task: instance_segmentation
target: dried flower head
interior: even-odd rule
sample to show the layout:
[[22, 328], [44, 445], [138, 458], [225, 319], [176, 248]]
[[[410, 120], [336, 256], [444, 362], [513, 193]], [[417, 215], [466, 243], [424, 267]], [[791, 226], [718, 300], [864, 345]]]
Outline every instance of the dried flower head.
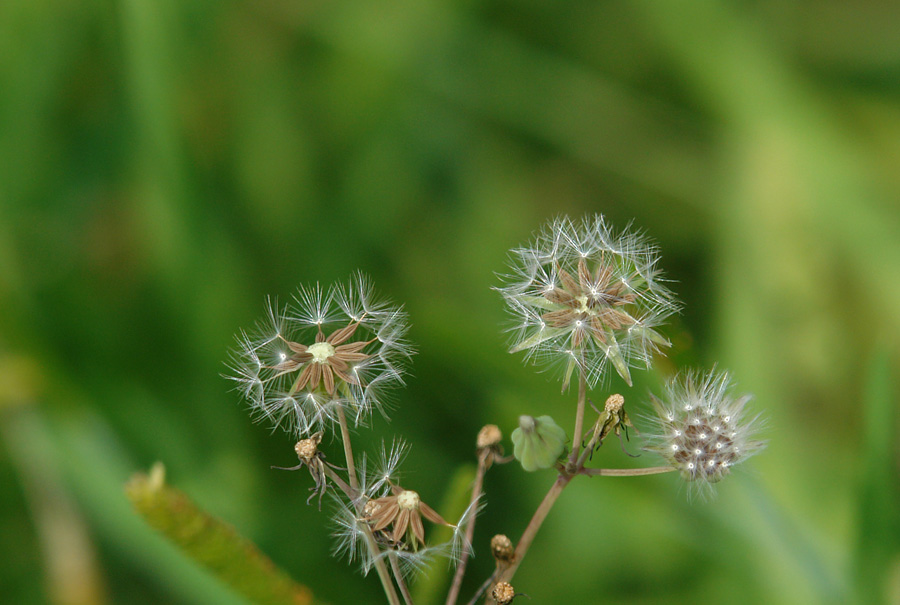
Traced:
[[293, 304], [281, 307], [269, 300], [266, 317], [252, 334], [242, 332], [237, 336], [238, 348], [233, 354], [231, 379], [237, 382], [257, 419], [266, 419], [300, 437], [321, 429], [336, 418], [337, 410], [342, 410], [358, 424], [366, 420], [373, 409], [385, 413], [384, 393], [387, 388], [401, 384], [405, 364], [412, 350], [405, 339], [408, 319], [402, 309], [376, 299], [368, 280], [358, 274], [347, 284], [338, 284], [324, 291], [319, 285], [309, 288], [300, 287]]
[[[377, 481], [363, 488], [364, 493], [358, 502], [348, 502], [335, 495], [334, 500], [336, 507], [334, 518], [336, 529], [333, 534], [337, 540], [334, 551], [336, 555], [347, 555], [350, 561], [359, 559], [363, 573], [368, 573], [377, 559], [390, 556], [396, 559], [404, 576], [410, 575], [425, 568], [438, 556], [446, 557], [453, 563], [458, 563], [463, 552], [471, 552], [471, 546], [465, 538], [465, 528], [481, 508], [481, 500], [474, 502], [464, 512], [456, 524], [448, 523], [433, 509], [423, 502], [417, 493], [392, 484], [379, 486]], [[452, 530], [452, 536], [447, 542], [427, 544], [422, 517], [435, 524], [442, 525]], [[380, 554], [374, 557], [365, 545], [364, 533], [370, 529], [379, 544]]]
[[327, 488], [327, 482], [325, 464], [325, 455], [317, 449], [324, 435], [320, 430], [309, 438], [298, 441], [294, 448], [300, 462], [296, 467], [271, 467], [281, 470], [298, 470], [306, 465], [316, 485], [309, 489], [312, 493], [307, 500], [307, 505], [315, 495], [319, 495], [319, 506], [321, 510], [321, 500]]
[[624, 397], [620, 394], [613, 394], [607, 398], [602, 412], [591, 404], [594, 409], [599, 415], [591, 430], [591, 436], [588, 440], [588, 446], [595, 449], [602, 446], [604, 439], [612, 432], [619, 438], [623, 452], [630, 456], [626, 449], [622, 436], [624, 432], [625, 439], [628, 439], [628, 429], [634, 427], [624, 407]]
[[563, 391], [567, 386], [576, 367], [592, 387], [604, 376], [610, 363], [627, 384], [631, 385], [630, 367], [638, 364], [649, 367], [652, 356], [671, 343], [655, 330], [679, 307], [671, 293], [661, 282], [657, 249], [641, 235], [627, 232], [614, 234], [600, 214], [576, 223], [567, 218], [559, 218], [546, 225], [530, 246], [511, 251], [512, 273], [503, 277], [504, 285], [499, 288], [516, 320], [514, 342], [510, 352], [526, 351], [526, 358], [536, 361], [564, 361]]
[[645, 449], [656, 452], [681, 473], [684, 479], [703, 487], [717, 482], [730, 473], [731, 468], [761, 450], [766, 442], [753, 439], [758, 423], [757, 418], [744, 420], [744, 407], [753, 396], [745, 395], [735, 399], [729, 393], [731, 382], [727, 373], [718, 373], [714, 370], [706, 374], [691, 373], [672, 379], [666, 384], [664, 401], [651, 395], [657, 415], [650, 419], [654, 429], [647, 436], [649, 445]]
[[[375, 535], [381, 537], [395, 547], [402, 544], [415, 552], [425, 543], [424, 528], [422, 516], [434, 524], [450, 526], [437, 512], [421, 500], [417, 492], [394, 486], [392, 495], [368, 501], [364, 508], [364, 520], [369, 522]], [[389, 526], [392, 531], [386, 531]]]
[[517, 596], [512, 585], [507, 582], [500, 582], [495, 584], [491, 592], [492, 599], [499, 605], [509, 605], [515, 598]]

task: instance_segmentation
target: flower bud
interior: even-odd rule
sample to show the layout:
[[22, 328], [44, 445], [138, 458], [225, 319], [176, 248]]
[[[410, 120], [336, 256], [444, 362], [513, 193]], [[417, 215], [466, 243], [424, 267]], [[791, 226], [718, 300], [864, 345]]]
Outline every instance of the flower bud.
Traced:
[[499, 444], [502, 439], [502, 433], [499, 428], [493, 424], [487, 424], [478, 432], [476, 444], [478, 449], [495, 446]]
[[540, 469], [552, 468], [563, 452], [567, 438], [565, 431], [555, 423], [550, 416], [535, 417], [524, 415], [519, 418], [519, 428], [515, 429], [511, 436], [514, 446], [514, 456], [522, 465], [523, 469], [530, 472]]
[[509, 563], [514, 559], [514, 548], [509, 538], [503, 534], [497, 534], [491, 539], [490, 546], [493, 557], [498, 561]]

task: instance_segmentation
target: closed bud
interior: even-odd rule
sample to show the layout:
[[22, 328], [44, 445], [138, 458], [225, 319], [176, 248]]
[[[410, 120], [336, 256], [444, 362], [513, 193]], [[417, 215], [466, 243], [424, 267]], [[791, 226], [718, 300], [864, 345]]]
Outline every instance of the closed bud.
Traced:
[[514, 548], [509, 538], [503, 534], [499, 534], [492, 537], [490, 544], [493, 557], [498, 561], [507, 563], [512, 561], [514, 558]]
[[485, 425], [478, 433], [476, 443], [479, 450], [487, 447], [492, 447], [498, 445], [502, 439], [502, 433], [499, 428], [495, 424]]
[[511, 436], [514, 446], [514, 456], [522, 465], [523, 469], [530, 472], [540, 469], [552, 468], [563, 452], [567, 438], [565, 431], [555, 423], [550, 416], [535, 417], [524, 415], [519, 418], [519, 427], [513, 431]]

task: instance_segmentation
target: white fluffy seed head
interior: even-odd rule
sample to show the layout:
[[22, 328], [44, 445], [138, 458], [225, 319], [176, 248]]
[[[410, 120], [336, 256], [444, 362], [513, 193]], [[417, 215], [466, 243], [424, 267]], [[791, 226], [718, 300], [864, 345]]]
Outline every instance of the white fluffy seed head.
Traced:
[[[501, 276], [503, 283], [497, 289], [503, 297], [514, 320], [511, 352], [525, 351], [526, 359], [536, 363], [562, 366], [564, 376], [571, 374], [570, 363], [574, 363], [592, 387], [606, 378], [611, 367], [630, 385], [630, 367], [649, 367], [652, 357], [668, 346], [668, 342], [657, 330], [680, 306], [665, 285], [660, 271], [657, 248], [642, 235], [626, 230], [615, 234], [601, 214], [575, 221], [563, 216], [551, 221], [537, 234], [531, 244], [511, 251], [509, 273]], [[559, 290], [565, 290], [573, 297], [560, 302]], [[571, 287], [574, 278], [577, 292], [568, 292]], [[579, 265], [587, 269], [579, 274]]]
[[[666, 383], [664, 399], [651, 398], [658, 414], [646, 419], [652, 428], [644, 433], [648, 443], [646, 448], [661, 455], [667, 463], [679, 470], [684, 479], [702, 488], [707, 487], [719, 481], [730, 473], [731, 467], [742, 462], [763, 448], [766, 442], [754, 438], [759, 423], [756, 418], [744, 420], [744, 408], [751, 396], [733, 397], [729, 394], [731, 383], [727, 373], [718, 373], [714, 370], [705, 374], [691, 373], [676, 377]], [[685, 405], [684, 401], [691, 401], [691, 405]]]
[[[366, 423], [374, 410], [386, 415], [389, 391], [403, 384], [403, 376], [413, 351], [406, 338], [408, 327], [407, 315], [402, 308], [376, 297], [369, 281], [363, 274], [357, 274], [347, 282], [324, 288], [318, 284], [299, 288], [291, 303], [281, 307], [275, 299], [267, 299], [265, 316], [251, 332], [241, 332], [236, 336], [237, 345], [231, 355], [229, 375], [249, 405], [254, 418], [284, 429], [301, 439], [334, 423], [341, 408], [357, 425]], [[359, 322], [349, 342], [372, 341], [360, 351], [367, 355], [366, 359], [350, 364], [346, 373], [354, 379], [350, 382], [335, 378], [341, 384], [329, 394], [321, 379], [314, 387], [310, 381], [303, 389], [295, 387], [306, 363], [328, 364], [339, 346], [316, 340], [317, 333], [327, 336], [344, 327]], [[311, 359], [305, 363], [288, 367], [295, 352], [288, 346], [289, 342], [306, 346]]]

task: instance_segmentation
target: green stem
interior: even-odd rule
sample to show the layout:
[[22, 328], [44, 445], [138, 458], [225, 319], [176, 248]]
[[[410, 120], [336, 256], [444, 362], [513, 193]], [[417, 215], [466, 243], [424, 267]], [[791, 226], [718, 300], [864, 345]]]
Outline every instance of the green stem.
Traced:
[[[393, 583], [388, 570], [383, 559], [379, 557], [380, 551], [370, 529], [366, 523], [362, 523], [363, 531], [369, 551], [389, 602], [392, 605], [402, 605]], [[351, 491], [358, 495], [351, 500], [359, 515], [360, 514], [358, 497], [360, 495], [358, 479], [356, 475], [348, 425], [342, 408], [338, 407], [338, 416]]]
[[572, 479], [573, 475], [560, 474], [545, 496], [529, 523], [517, 544], [514, 554], [514, 559], [510, 565], [497, 575], [495, 583], [511, 580], [528, 551], [533, 540], [545, 519], [561, 493]]
[[584, 413], [587, 396], [587, 384], [583, 369], [579, 373], [579, 389], [574, 432], [573, 437], [572, 450], [567, 468], [567, 473], [574, 473], [579, 467], [579, 455], [582, 437]]
[[351, 445], [350, 436], [347, 420], [342, 407], [337, 406], [338, 416], [342, 439], [350, 486], [358, 492], [359, 488], [358, 479], [355, 470], [355, 464]]

